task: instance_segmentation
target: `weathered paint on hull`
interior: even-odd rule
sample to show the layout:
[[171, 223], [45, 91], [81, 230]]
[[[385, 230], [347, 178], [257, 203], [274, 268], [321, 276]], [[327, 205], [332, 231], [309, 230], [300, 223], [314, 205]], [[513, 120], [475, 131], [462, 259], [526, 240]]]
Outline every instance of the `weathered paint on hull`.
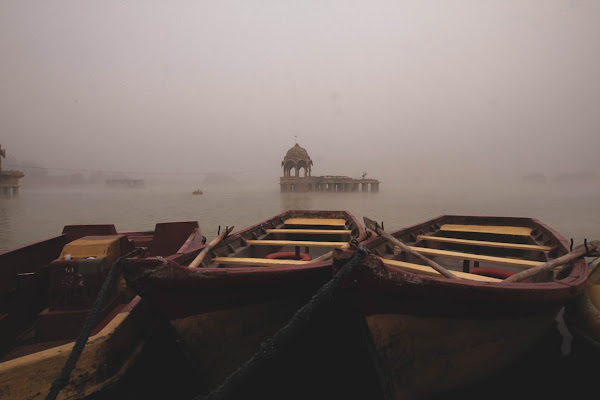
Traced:
[[[58, 399], [69, 399], [87, 396], [118, 380], [128, 369], [142, 349], [146, 339], [155, 325], [155, 320], [140, 306], [140, 298], [138, 297], [119, 313], [97, 334], [90, 337], [71, 375], [70, 383], [58, 394]], [[0, 363], [0, 399], [42, 399], [46, 397], [54, 380], [58, 377], [75, 343], [73, 342]]]
[[367, 322], [387, 380], [390, 384], [395, 399], [408, 399], [421, 398], [443, 392], [490, 376], [513, 362], [542, 337], [552, 324], [557, 312], [546, 312], [538, 315], [517, 319], [483, 320], [479, 319], [467, 320], [463, 319], [389, 314], [376, 314], [367, 317]]
[[592, 268], [584, 292], [566, 306], [564, 318], [570, 329], [576, 334], [584, 339], [596, 348], [600, 348], [600, 263], [597, 259], [591, 266]]
[[200, 385], [206, 393], [219, 386], [226, 378], [254, 355], [259, 349], [260, 344], [270, 338], [280, 329], [286, 325], [294, 314], [307, 299], [298, 297], [264, 303], [247, 305], [189, 316], [170, 321], [183, 340], [187, 350], [193, 355], [200, 376], [204, 380]]

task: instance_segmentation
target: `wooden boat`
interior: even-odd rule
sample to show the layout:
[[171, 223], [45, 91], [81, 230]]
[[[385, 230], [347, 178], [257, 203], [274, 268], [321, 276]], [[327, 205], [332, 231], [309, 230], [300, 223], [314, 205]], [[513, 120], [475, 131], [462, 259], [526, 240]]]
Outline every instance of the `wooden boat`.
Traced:
[[361, 239], [366, 232], [359, 221], [347, 211], [289, 210], [228, 236], [222, 233], [208, 245], [206, 258], [198, 263], [193, 255], [182, 255], [176, 259], [166, 260], [151, 257], [125, 260], [123, 267], [127, 283], [143, 298], [149, 299], [170, 321], [180, 335], [183, 343], [197, 364], [197, 375], [205, 381], [199, 383], [199, 391], [206, 393], [212, 390], [258, 350], [261, 343], [287, 324], [296, 311], [332, 277], [331, 258], [333, 248], [348, 246], [352, 238]]
[[[362, 259], [344, 286], [358, 296], [370, 332], [382, 375], [380, 381], [388, 383], [386, 390], [392, 398], [422, 398], [443, 393], [491, 376], [516, 360], [548, 331], [557, 315], [565, 303], [583, 291], [587, 276], [587, 267], [582, 258], [554, 270], [550, 267], [574, 256], [563, 236], [534, 218], [460, 216], [445, 215], [388, 234], [375, 223], [379, 237], [373, 237], [363, 243], [370, 253]], [[346, 266], [353, 255], [352, 251], [336, 250], [334, 254], [334, 272]], [[365, 227], [373, 229], [373, 221], [365, 219]], [[522, 281], [525, 273], [533, 274]]]
[[200, 195], [204, 193], [201, 190], [197, 189], [193, 191], [193, 195]]
[[[154, 231], [139, 231], [117, 232], [114, 225], [67, 225], [60, 235], [0, 254], [0, 397], [22, 399], [47, 395], [53, 382], [58, 377], [74, 344], [114, 262], [130, 253], [136, 248], [146, 248], [146, 254], [168, 259], [182, 253], [200, 249], [206, 241], [196, 221], [157, 223]], [[99, 390], [117, 380], [133, 362], [156, 323], [156, 319], [136, 294], [127, 290], [121, 275], [106, 293], [105, 305], [99, 309], [95, 325], [72, 374], [70, 382], [60, 393], [60, 398], [79, 398]]]
[[565, 308], [564, 319], [568, 328], [573, 334], [582, 339], [593, 348], [600, 350], [600, 258], [596, 258], [589, 266], [588, 280], [583, 293], [568, 303]]

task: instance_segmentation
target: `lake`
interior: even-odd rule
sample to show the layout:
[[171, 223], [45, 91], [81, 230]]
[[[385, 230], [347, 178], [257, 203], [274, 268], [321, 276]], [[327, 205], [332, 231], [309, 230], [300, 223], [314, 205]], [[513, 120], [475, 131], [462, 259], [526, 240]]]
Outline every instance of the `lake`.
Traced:
[[113, 223], [119, 231], [153, 229], [157, 222], [197, 220], [209, 241], [217, 235], [219, 227], [232, 226], [240, 230], [288, 209], [348, 210], [361, 220], [365, 216], [382, 223], [388, 232], [443, 214], [456, 214], [534, 217], [558, 231], [567, 239], [573, 238], [576, 245], [588, 240], [600, 239], [600, 186], [578, 185], [511, 185], [475, 184], [458, 186], [415, 184], [386, 187], [384, 182], [379, 193], [279, 193], [277, 183], [271, 186], [243, 184], [237, 187], [202, 187], [203, 195], [191, 195], [195, 188], [188, 185], [147, 185], [143, 188], [109, 190], [102, 186], [33, 187], [23, 186], [17, 198], [0, 198], [0, 252], [8, 250], [61, 233], [63, 226], [68, 224]]

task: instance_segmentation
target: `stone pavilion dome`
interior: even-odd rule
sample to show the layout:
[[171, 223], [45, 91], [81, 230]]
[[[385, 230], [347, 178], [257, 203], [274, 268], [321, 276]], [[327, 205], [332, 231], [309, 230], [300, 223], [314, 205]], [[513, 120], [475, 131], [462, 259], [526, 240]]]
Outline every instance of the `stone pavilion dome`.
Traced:
[[288, 150], [281, 164], [284, 170], [284, 176], [292, 176], [290, 170], [295, 170], [295, 176], [300, 176], [299, 173], [300, 169], [304, 169], [305, 176], [310, 176], [311, 167], [313, 163], [310, 157], [305, 149], [297, 144]]

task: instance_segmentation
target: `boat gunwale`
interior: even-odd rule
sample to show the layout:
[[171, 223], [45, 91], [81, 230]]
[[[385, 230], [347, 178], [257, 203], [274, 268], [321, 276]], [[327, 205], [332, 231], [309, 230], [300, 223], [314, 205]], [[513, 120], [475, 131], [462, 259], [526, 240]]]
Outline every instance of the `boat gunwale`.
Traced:
[[[408, 279], [420, 279], [424, 281], [433, 281], [448, 285], [479, 287], [484, 287], [490, 290], [525, 290], [529, 291], [536, 290], [554, 290], [562, 288], [569, 291], [582, 292], [587, 279], [587, 265], [584, 259], [579, 259], [573, 262], [573, 267], [567, 276], [561, 279], [550, 282], [514, 282], [510, 283], [498, 282], [486, 282], [464, 279], [449, 279], [442, 276], [433, 276], [413, 273], [382, 264], [390, 273], [403, 275]], [[443, 214], [431, 219], [389, 232], [394, 237], [411, 232], [417, 236], [419, 228], [436, 224], [441, 225], [454, 218], [465, 219], [487, 220], [492, 221], [497, 220], [528, 222], [531, 227], [545, 229], [548, 234], [556, 239], [557, 245], [565, 254], [569, 252], [567, 240], [558, 232], [536, 218], [530, 217], [513, 217], [470, 215]], [[385, 243], [385, 238], [376, 236], [361, 243], [370, 250]]]
[[[350, 219], [355, 224], [358, 231], [358, 242], [364, 241], [366, 235], [364, 226], [353, 214], [345, 210], [307, 210], [289, 209], [253, 225], [246, 227], [227, 236], [211, 250], [213, 252], [218, 249], [225, 247], [249, 235], [254, 231], [262, 229], [266, 230], [273, 221], [280, 220], [283, 222], [286, 218], [295, 218], [299, 215], [312, 214], [318, 215], [335, 213], [344, 214], [346, 220]], [[189, 269], [186, 265], [182, 265], [189, 261], [190, 255], [179, 255], [170, 259], [173, 261], [173, 266], [177, 266], [187, 271], [203, 270], [206, 273], [216, 273], [211, 271], [229, 271], [238, 277], [248, 273], [254, 274], [259, 273], [267, 273], [282, 272], [288, 270], [294, 271], [300, 269], [308, 269], [321, 268], [332, 264], [332, 259], [318, 262], [310, 262], [300, 265], [295, 264], [271, 266], [233, 267], [218, 267], [210, 266]], [[194, 249], [196, 254], [203, 250], [207, 245]], [[141, 260], [137, 260], [133, 262], [139, 265], [145, 263]]]

